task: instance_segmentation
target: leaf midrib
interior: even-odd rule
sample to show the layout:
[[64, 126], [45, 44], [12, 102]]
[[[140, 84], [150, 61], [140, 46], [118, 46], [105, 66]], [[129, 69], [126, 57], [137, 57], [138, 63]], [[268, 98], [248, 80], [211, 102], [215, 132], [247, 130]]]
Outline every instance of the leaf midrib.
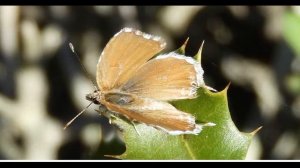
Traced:
[[192, 150], [190, 147], [189, 143], [185, 140], [183, 136], [185, 135], [182, 135], [181, 138], [188, 153], [192, 159], [193, 160], [197, 160], [197, 159]]

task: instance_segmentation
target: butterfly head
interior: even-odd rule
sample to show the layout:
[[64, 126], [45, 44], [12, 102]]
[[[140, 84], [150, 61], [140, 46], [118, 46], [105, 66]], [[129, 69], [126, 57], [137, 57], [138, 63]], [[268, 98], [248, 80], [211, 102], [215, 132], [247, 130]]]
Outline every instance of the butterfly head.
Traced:
[[95, 104], [100, 104], [100, 102], [101, 92], [98, 90], [96, 90], [92, 93], [90, 93], [86, 95], [86, 99], [94, 103]]

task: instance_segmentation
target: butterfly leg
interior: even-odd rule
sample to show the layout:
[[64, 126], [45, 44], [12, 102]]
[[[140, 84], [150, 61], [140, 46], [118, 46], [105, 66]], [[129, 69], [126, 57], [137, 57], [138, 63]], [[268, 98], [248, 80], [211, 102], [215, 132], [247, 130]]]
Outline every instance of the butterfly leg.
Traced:
[[141, 136], [141, 135], [136, 127], [136, 123], [135, 125], [134, 121], [130, 121], [130, 122], [133, 126], [138, 135]]
[[111, 124], [113, 119], [115, 119], [115, 115], [114, 117], [113, 115], [104, 105], [100, 105], [99, 108], [99, 110], [94, 109], [96, 110], [94, 111], [96, 111], [100, 114], [98, 115], [102, 115], [109, 119], [109, 123]]
[[[95, 108], [95, 112], [96, 111], [100, 114], [98, 115], [102, 115], [108, 118], [109, 120], [110, 125], [112, 122], [112, 120], [116, 119], [115, 118], [114, 114], [108, 110], [105, 106], [100, 104], [99, 109], [100, 110], [96, 110]], [[133, 126], [135, 130], [139, 136], [141, 135], [136, 127], [136, 123], [135, 125], [134, 121], [130, 120], [128, 120]]]

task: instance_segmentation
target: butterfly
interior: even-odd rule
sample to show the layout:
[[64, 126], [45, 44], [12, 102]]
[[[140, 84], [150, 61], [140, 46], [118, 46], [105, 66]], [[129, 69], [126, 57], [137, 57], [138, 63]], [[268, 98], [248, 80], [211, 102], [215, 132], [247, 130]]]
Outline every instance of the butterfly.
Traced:
[[148, 34], [132, 28], [124, 28], [112, 37], [103, 50], [98, 61], [96, 76], [97, 88], [93, 93], [87, 94], [86, 99], [107, 109], [109, 114], [121, 116], [132, 122], [142, 123], [164, 131], [172, 135], [189, 134], [199, 134], [202, 129], [202, 125], [196, 123], [195, 117], [188, 113], [179, 110], [169, 103], [169, 101], [184, 99], [191, 99], [197, 97], [197, 89], [202, 86], [206, 87], [203, 78], [203, 70], [199, 62], [192, 58], [173, 52], [156, 56], [160, 52], [165, 48], [166, 43], [161, 37]]

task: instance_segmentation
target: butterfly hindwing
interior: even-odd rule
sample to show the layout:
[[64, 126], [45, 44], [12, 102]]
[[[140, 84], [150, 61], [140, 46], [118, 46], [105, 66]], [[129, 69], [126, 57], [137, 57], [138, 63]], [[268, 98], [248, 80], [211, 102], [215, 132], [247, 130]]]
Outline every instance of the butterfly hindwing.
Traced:
[[193, 134], [198, 134], [201, 130], [201, 126], [195, 123], [195, 119], [192, 115], [178, 110], [173, 106], [169, 103], [149, 98], [142, 98], [138, 96], [134, 95], [117, 92], [113, 93], [105, 93], [105, 100], [104, 105], [111, 111], [121, 114], [131, 121], [135, 121], [159, 128], [169, 133], [174, 135], [186, 133]]
[[203, 76], [203, 71], [200, 64], [192, 58], [188, 57], [173, 52], [168, 54], [159, 56], [149, 61], [138, 70], [136, 74], [125, 83], [121, 88], [122, 91], [129, 93], [138, 95], [142, 97], [146, 97], [155, 99], [160, 100], [173, 100], [195, 98], [197, 89], [200, 85], [204, 84], [202, 76]]

